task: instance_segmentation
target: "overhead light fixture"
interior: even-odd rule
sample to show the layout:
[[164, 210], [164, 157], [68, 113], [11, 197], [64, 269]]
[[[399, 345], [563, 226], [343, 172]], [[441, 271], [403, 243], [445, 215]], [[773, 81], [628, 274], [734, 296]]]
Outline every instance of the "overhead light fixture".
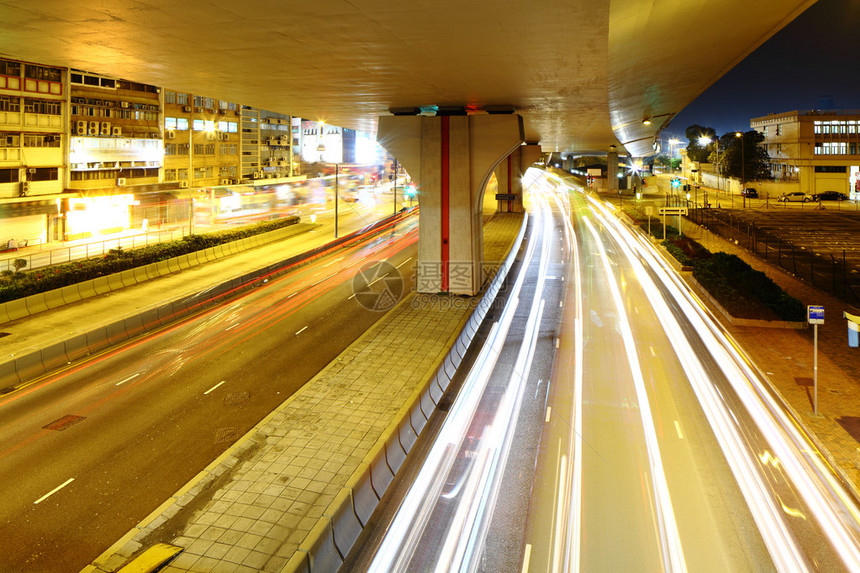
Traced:
[[651, 125], [651, 119], [649, 118], [645, 118], [642, 123], [647, 126]]

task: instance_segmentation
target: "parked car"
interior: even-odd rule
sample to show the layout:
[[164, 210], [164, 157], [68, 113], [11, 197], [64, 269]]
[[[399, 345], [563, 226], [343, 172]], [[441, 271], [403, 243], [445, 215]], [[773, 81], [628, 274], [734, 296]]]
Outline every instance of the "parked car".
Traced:
[[821, 201], [839, 201], [846, 200], [848, 197], [843, 193], [835, 191], [827, 191], [812, 195], [814, 201], [820, 202]]
[[748, 198], [758, 198], [758, 194], [756, 189], [752, 188], [746, 188], [741, 191], [741, 195]]
[[803, 192], [792, 192], [783, 195], [778, 198], [777, 201], [784, 202], [808, 202], [813, 200], [812, 196], [807, 194]]

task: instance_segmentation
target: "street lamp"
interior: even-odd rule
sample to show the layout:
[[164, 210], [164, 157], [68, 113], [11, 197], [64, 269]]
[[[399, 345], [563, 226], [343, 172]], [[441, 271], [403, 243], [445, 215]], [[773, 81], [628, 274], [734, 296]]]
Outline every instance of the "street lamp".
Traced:
[[736, 132], [735, 134], [736, 138], [740, 138], [742, 146], [742, 155], [741, 192], [743, 199], [743, 205], [744, 209], [746, 206], [745, 167], [744, 138], [742, 132]]

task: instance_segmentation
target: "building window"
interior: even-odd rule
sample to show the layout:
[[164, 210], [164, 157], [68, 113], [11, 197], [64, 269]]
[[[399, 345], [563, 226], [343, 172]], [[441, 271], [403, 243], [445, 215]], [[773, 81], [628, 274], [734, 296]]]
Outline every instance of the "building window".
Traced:
[[183, 131], [187, 131], [188, 129], [188, 119], [186, 118], [177, 118], [176, 127], [177, 130]]
[[206, 97], [204, 100], [204, 107], [207, 109], [213, 109], [215, 108], [214, 99], [210, 97]]
[[188, 94], [186, 93], [176, 93], [176, 104], [181, 105], [187, 105], [188, 103]]
[[32, 147], [36, 148], [49, 147], [60, 147], [61, 135], [41, 134], [24, 134], [23, 139], [24, 147]]
[[170, 117], [165, 117], [165, 129], [170, 130], [175, 130], [177, 126], [177, 123], [176, 118]]
[[823, 165], [824, 166], [818, 165], [820, 166], [814, 166], [814, 173], [847, 173], [847, 167], [843, 166]]
[[26, 78], [56, 82], [61, 82], [62, 80], [60, 69], [34, 65], [29, 64], [25, 64], [24, 71], [24, 75]]
[[16, 148], [20, 146], [20, 138], [19, 134], [15, 133], [0, 133], [0, 147], [11, 147]]
[[28, 171], [27, 177], [29, 181], [53, 181], [58, 180], [58, 168], [54, 167], [42, 167], [40, 168], [29, 168]]
[[204, 121], [201, 119], [194, 119], [192, 124], [194, 132], [195, 131], [204, 131]]
[[177, 179], [177, 170], [175, 169], [165, 169], [164, 172], [164, 180], [167, 181], [176, 181]]
[[0, 183], [10, 183], [19, 181], [19, 168], [12, 168], [10, 169], [0, 169]]
[[20, 98], [4, 96], [0, 96], [0, 111], [16, 112], [20, 111]]
[[53, 115], [61, 115], [61, 103], [57, 101], [35, 99], [29, 98], [24, 98], [24, 109], [25, 113], [31, 113]]
[[238, 151], [238, 146], [235, 144], [221, 144], [219, 151], [221, 155], [236, 155]]
[[168, 104], [175, 104], [176, 102], [176, 93], [171, 91], [166, 91], [165, 94], [165, 103]]
[[20, 62], [17, 62], [5, 60], [0, 60], [0, 75], [20, 77]]
[[194, 104], [193, 102], [194, 107], [203, 107], [203, 96], [199, 96], [195, 95], [193, 99]]
[[204, 130], [208, 132], [214, 132], [215, 130], [215, 122], [211, 120], [205, 120], [204, 123]]

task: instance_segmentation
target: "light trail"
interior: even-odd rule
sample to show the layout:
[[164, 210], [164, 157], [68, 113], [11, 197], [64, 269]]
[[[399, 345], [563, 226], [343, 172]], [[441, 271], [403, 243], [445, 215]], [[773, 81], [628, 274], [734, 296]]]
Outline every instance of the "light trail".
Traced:
[[[782, 503], [778, 501], [763, 480], [755, 454], [738, 433], [736, 418], [717, 391], [688, 342], [675, 316], [640, 261], [645, 260], [693, 327], [780, 462], [794, 489], [810, 509], [825, 536], [844, 564], [851, 570], [860, 570], [860, 544], [858, 540], [858, 511], [855, 503], [817, 454], [816, 449], [800, 431], [771, 393], [764, 386], [746, 357], [740, 354], [737, 343], [719, 328], [699, 300], [681, 285], [679, 280], [643, 241], [633, 239], [632, 234], [610, 215], [606, 219], [608, 227], [634, 267], [689, 378], [748, 503], [771, 555], [779, 569], [805, 570], [810, 567], [786, 521]], [[595, 204], [595, 209], [607, 214], [604, 206]]]

